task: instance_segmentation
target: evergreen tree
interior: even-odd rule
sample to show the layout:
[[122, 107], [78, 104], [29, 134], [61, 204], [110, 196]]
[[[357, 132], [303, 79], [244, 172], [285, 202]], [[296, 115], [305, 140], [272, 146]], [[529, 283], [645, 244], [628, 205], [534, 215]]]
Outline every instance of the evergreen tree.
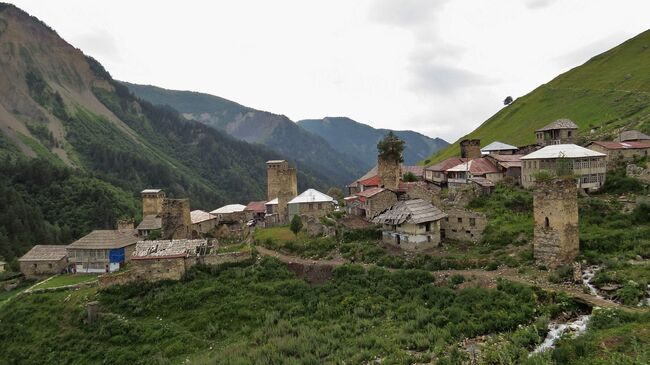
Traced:
[[301, 218], [297, 213], [296, 215], [294, 215], [290, 223], [290, 229], [296, 236], [296, 238], [301, 229], [302, 229], [303, 225]]
[[391, 130], [382, 140], [378, 142], [377, 147], [380, 158], [384, 160], [388, 160], [395, 161], [400, 163], [404, 161], [403, 157], [403, 153], [405, 146], [405, 142], [397, 137]]

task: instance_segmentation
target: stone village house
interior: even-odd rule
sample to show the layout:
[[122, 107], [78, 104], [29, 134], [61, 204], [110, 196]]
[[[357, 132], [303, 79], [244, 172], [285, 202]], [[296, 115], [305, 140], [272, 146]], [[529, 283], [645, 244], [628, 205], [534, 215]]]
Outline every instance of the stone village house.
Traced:
[[348, 213], [371, 219], [381, 212], [397, 203], [397, 195], [392, 191], [383, 188], [375, 187], [361, 192], [357, 192], [354, 196], [346, 198], [346, 202], [348, 209]]
[[68, 257], [65, 245], [37, 245], [33, 247], [24, 255], [19, 260], [20, 270], [27, 279], [36, 279], [61, 273], [67, 271], [68, 267]]
[[137, 242], [135, 249], [132, 255], [132, 272], [133, 279], [154, 281], [161, 280], [180, 280], [184, 273], [191, 267], [197, 264], [199, 258], [209, 253], [208, 241], [205, 239], [181, 239], [177, 240], [165, 240], [143, 241]]
[[439, 246], [441, 240], [440, 233], [440, 221], [448, 215], [430, 203], [421, 199], [413, 199], [415, 200], [400, 201], [382, 213], [376, 216], [372, 221], [382, 226], [382, 240], [386, 243], [407, 251], [423, 251], [434, 247]]
[[314, 189], [309, 189], [288, 202], [288, 206], [289, 222], [295, 214], [317, 218], [322, 217], [335, 210], [337, 203], [335, 199], [325, 194]]
[[535, 131], [537, 143], [540, 146], [546, 146], [566, 144], [573, 144], [576, 140], [578, 127], [574, 122], [568, 119], [559, 119]]
[[606, 155], [607, 169], [612, 170], [624, 163], [631, 162], [636, 159], [648, 157], [650, 154], [650, 141], [627, 141], [623, 142], [609, 141], [593, 141], [586, 148], [605, 154]]
[[67, 246], [68, 257], [74, 271], [78, 273], [103, 273], [116, 271], [127, 262], [129, 261], [139, 239], [136, 233], [132, 226], [131, 229], [115, 230], [95, 230], [71, 244]]

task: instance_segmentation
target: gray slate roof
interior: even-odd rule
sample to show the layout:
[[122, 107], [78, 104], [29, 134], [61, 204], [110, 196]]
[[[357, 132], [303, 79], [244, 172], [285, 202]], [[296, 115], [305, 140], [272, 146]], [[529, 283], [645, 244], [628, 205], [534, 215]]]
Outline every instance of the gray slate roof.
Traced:
[[543, 131], [561, 129], [578, 129], [578, 127], [574, 122], [569, 119], [559, 119], [536, 131]]
[[114, 249], [129, 246], [135, 244], [139, 239], [135, 234], [135, 230], [122, 231], [114, 230], [96, 230], [69, 245], [68, 248], [81, 249]]
[[418, 224], [426, 222], [436, 221], [448, 216], [438, 208], [430, 203], [420, 199], [412, 199], [414, 200], [400, 201], [374, 218], [372, 221], [378, 224], [385, 224], [398, 225], [405, 222], [414, 224]]
[[29, 251], [18, 260], [21, 261], [59, 261], [67, 256], [66, 246], [62, 245], [36, 245]]
[[176, 240], [164, 240], [142, 241], [137, 242], [135, 250], [132, 258], [137, 259], [161, 258], [168, 257], [178, 257], [197, 256], [197, 248], [204, 246], [208, 244], [206, 239], [180, 239]]
[[644, 140], [650, 140], [650, 136], [635, 130], [632, 130], [628, 131], [624, 131], [620, 133], [620, 141], [625, 142], [623, 141]]
[[141, 223], [137, 226], [136, 230], [152, 230], [161, 229], [162, 225], [162, 218], [156, 215], [146, 215], [143, 219]]

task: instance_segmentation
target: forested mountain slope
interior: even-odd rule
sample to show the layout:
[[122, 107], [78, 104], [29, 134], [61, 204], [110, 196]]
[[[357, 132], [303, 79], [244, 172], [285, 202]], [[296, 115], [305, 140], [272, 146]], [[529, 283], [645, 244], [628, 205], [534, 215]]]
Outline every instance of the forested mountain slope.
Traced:
[[[66, 243], [93, 228], [110, 228], [117, 217], [137, 215], [139, 191], [148, 187], [162, 187], [171, 197], [190, 197], [192, 209], [213, 209], [223, 204], [263, 199], [266, 195], [266, 160], [284, 158], [270, 149], [240, 141], [201, 123], [184, 119], [169, 107], [158, 107], [134, 97], [125, 86], [115, 81], [100, 64], [63, 40], [48, 26], [12, 5], [0, 3], [0, 125], [0, 166], [7, 171], [15, 171], [16, 164], [28, 163], [25, 159], [37, 157], [48, 164], [29, 164], [32, 176], [50, 177], [51, 181], [24, 184], [15, 180], [15, 174], [3, 176], [3, 193], [8, 211], [13, 207], [31, 207], [37, 210], [16, 212], [22, 214], [0, 217], [0, 250], [6, 259], [21, 254], [32, 244]], [[95, 197], [109, 212], [60, 216], [54, 209], [82, 209], [74, 202], [85, 201], [85, 195], [67, 201], [69, 191], [81, 195], [86, 184], [96, 185], [100, 198]], [[313, 187], [327, 190], [327, 176], [306, 166], [300, 166], [298, 179], [300, 188]], [[31, 238], [19, 237], [21, 224], [42, 224], [64, 231], [60, 235], [53, 231]], [[62, 190], [52, 191], [52, 184], [59, 181], [50, 175], [50, 167], [56, 167], [71, 177], [62, 179]], [[40, 221], [28, 223], [26, 217]]]
[[530, 93], [517, 99], [511, 104], [501, 110], [468, 135], [460, 139], [448, 148], [433, 156], [430, 163], [440, 160], [458, 153], [458, 142], [465, 138], [480, 138], [482, 147], [495, 140], [516, 145], [526, 145], [534, 142], [534, 131], [559, 118], [569, 118], [578, 124], [583, 140], [592, 140], [597, 138], [612, 139], [620, 128], [637, 129], [650, 134], [650, 31], [646, 31], [610, 50], [594, 57], [582, 65], [575, 68], [538, 87]]
[[307, 166], [317, 170], [323, 175], [323, 179], [331, 185], [341, 186], [350, 182], [351, 176], [355, 177], [364, 173], [367, 166], [353, 155], [344, 154], [339, 148], [334, 148], [324, 139], [301, 128], [285, 116], [253, 109], [219, 97], [202, 93], [187, 91], [170, 90], [148, 85], [139, 85], [124, 82], [124, 84], [137, 96], [154, 104], [168, 105], [177, 110], [188, 119], [195, 120], [225, 132], [238, 139], [253, 143], [260, 143], [283, 155], [288, 156], [296, 160], [299, 166]]
[[[309, 131], [322, 137], [335, 148], [350, 155], [359, 157], [364, 162], [366, 169], [376, 165], [377, 153], [377, 143], [388, 133], [388, 129], [377, 129], [344, 117], [327, 117], [319, 120], [303, 120], [298, 122], [299, 125]], [[406, 142], [405, 146], [404, 157], [406, 164], [414, 164], [442, 148], [449, 146], [447, 142], [439, 138], [431, 138], [416, 132], [407, 130], [403, 131], [393, 131], [397, 136]]]

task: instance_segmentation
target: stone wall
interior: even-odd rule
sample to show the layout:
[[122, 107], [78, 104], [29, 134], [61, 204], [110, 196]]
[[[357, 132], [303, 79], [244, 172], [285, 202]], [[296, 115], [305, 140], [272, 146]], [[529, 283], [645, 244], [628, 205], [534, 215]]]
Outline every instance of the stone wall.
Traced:
[[163, 203], [165, 199], [165, 193], [161, 191], [157, 193], [142, 193], [143, 207], [143, 217], [149, 215], [157, 215], [161, 213], [163, 207]]
[[480, 139], [465, 139], [460, 142], [461, 158], [470, 158], [468, 159], [480, 158], [482, 155], [480, 149]]
[[185, 258], [179, 257], [181, 258], [157, 258], [133, 260], [132, 263], [132, 274], [136, 280], [146, 280], [150, 281], [167, 280], [180, 280], [187, 269], [185, 262]]
[[399, 182], [401, 178], [401, 167], [399, 162], [378, 157], [378, 175], [380, 179], [380, 187], [392, 190], [397, 190], [399, 186]]
[[487, 219], [485, 214], [464, 209], [458, 208], [447, 208], [442, 210], [449, 215], [441, 221], [441, 234], [444, 238], [458, 241], [469, 242], [477, 242], [482, 241], [483, 233], [487, 225]]
[[206, 265], [217, 265], [226, 263], [241, 262], [251, 259], [252, 255], [251, 251], [245, 251], [243, 252], [239, 252], [223, 253], [205, 256], [204, 256], [198, 260]]
[[369, 219], [374, 218], [378, 214], [382, 212], [397, 203], [398, 199], [396, 194], [392, 191], [388, 190], [384, 190], [366, 199], [366, 202], [362, 205], [365, 210], [365, 217]]
[[407, 187], [406, 194], [409, 200], [417, 199], [421, 199], [427, 202], [434, 204], [434, 202], [439, 201], [439, 197], [441, 192], [440, 188], [432, 184], [428, 184], [424, 182], [419, 182], [415, 183], [407, 183], [406, 186]]
[[161, 216], [162, 222], [162, 239], [168, 240], [171, 239], [191, 239], [191, 225], [190, 206], [189, 199], [164, 199]]
[[101, 287], [106, 287], [114, 285], [122, 285], [135, 280], [132, 269], [127, 271], [116, 273], [109, 273], [102, 275], [98, 276], [98, 282]]
[[555, 179], [548, 181], [538, 182], [534, 192], [534, 238], [533, 242], [534, 256], [537, 262], [551, 268], [573, 262], [579, 251], [578, 211], [577, 190], [574, 180], [568, 179]]
[[68, 263], [67, 257], [60, 260], [40, 261], [20, 261], [20, 270], [23, 275], [28, 279], [37, 279], [53, 275], [58, 274], [66, 270]]
[[626, 174], [628, 177], [632, 177], [637, 179], [646, 184], [650, 184], [650, 169], [646, 168], [645, 169], [641, 167], [634, 164], [629, 164], [626, 168]]

